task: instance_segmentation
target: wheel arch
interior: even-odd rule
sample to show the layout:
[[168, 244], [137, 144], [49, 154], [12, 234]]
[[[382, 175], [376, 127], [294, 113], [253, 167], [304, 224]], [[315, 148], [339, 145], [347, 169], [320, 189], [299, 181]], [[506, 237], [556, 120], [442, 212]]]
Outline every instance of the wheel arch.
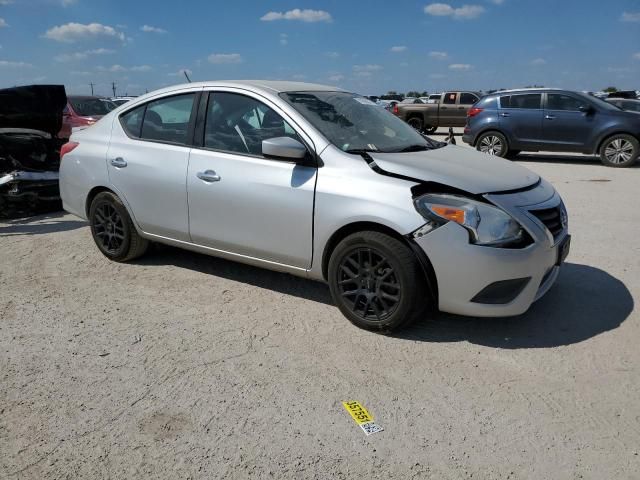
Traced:
[[424, 251], [412, 240], [410, 235], [403, 235], [392, 228], [383, 224], [370, 221], [359, 221], [344, 225], [334, 232], [327, 242], [324, 249], [322, 257], [322, 276], [326, 282], [328, 279], [328, 269], [329, 261], [334, 250], [341, 241], [348, 236], [354, 233], [368, 231], [373, 231], [386, 234], [400, 241], [409, 247], [414, 253], [420, 264], [431, 294], [434, 305], [438, 305], [438, 292], [436, 275], [431, 263]]
[[604, 143], [609, 139], [614, 136], [619, 135], [628, 135], [634, 138], [640, 142], [640, 136], [632, 134], [628, 131], [620, 129], [621, 130], [616, 130], [602, 135], [597, 142], [593, 153], [598, 156]]
[[94, 199], [99, 193], [106, 192], [112, 193], [114, 195], [119, 198], [122, 203], [127, 211], [136, 229], [139, 234], [144, 235], [144, 233], [137, 221], [137, 220], [125, 198], [112, 188], [103, 185], [99, 185], [92, 188], [87, 195], [85, 205], [85, 211], [87, 219], [90, 221], [89, 215], [89, 211], [92, 203]]

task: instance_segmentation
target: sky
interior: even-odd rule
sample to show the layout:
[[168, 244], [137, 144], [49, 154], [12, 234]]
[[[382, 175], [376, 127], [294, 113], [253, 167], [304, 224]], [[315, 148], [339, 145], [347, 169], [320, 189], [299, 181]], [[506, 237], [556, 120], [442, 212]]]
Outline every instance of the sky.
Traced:
[[622, 89], [640, 89], [640, 0], [441, 0], [437, 1], [393, 0], [184, 0], [178, 3], [147, 0], [0, 0], [0, 87], [38, 83], [64, 84], [69, 93], [89, 94], [93, 82], [95, 94], [110, 95], [114, 81], [119, 95], [134, 95], [185, 81], [183, 70], [195, 81], [225, 79], [286, 79], [334, 85], [366, 95], [415, 90], [433, 92], [458, 89], [481, 90], [536, 85], [595, 91], [612, 85]]

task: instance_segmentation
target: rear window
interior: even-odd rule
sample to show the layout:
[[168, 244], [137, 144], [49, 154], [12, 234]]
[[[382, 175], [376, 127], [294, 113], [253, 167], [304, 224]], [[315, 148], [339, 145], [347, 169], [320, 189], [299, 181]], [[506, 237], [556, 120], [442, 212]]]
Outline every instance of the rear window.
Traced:
[[460, 104], [466, 105], [470, 105], [475, 104], [478, 100], [479, 98], [475, 95], [471, 93], [463, 92], [465, 93], [461, 93], [460, 100]]
[[108, 100], [99, 98], [75, 98], [69, 98], [69, 102], [77, 115], [82, 116], [100, 116], [105, 115], [117, 107], [114, 103]]
[[478, 107], [488, 109], [497, 109], [498, 107], [497, 97], [487, 97], [482, 99], [475, 105]]
[[519, 94], [500, 97], [500, 104], [501, 108], [524, 109], [541, 109], [541, 99], [542, 95], [539, 93], [535, 94]]

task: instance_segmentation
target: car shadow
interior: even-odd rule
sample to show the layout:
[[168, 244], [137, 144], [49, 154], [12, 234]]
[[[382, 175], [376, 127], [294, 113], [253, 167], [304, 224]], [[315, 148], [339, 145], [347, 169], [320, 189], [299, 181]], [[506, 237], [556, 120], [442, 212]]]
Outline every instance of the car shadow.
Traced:
[[141, 265], [158, 266], [171, 265], [226, 279], [285, 294], [329, 305], [334, 305], [327, 284], [302, 278], [241, 263], [202, 254], [162, 244], [153, 244], [153, 249], [144, 256], [130, 262]]
[[[541, 154], [537, 153], [528, 153], [524, 152], [517, 155], [514, 159], [516, 161], [542, 163], [574, 165], [599, 165], [606, 169], [611, 167], [605, 167], [598, 156], [588, 155], [580, 155], [560, 153]], [[636, 161], [637, 162], [630, 167], [625, 168], [636, 168], [640, 167], [640, 162]]]
[[578, 343], [619, 327], [634, 309], [634, 299], [624, 283], [601, 269], [580, 264], [566, 263], [562, 268], [557, 282], [545, 296], [533, 304], [525, 314], [516, 317], [494, 318], [465, 317], [441, 313], [436, 319], [417, 323], [411, 327], [398, 333], [397, 337], [415, 341], [438, 342], [466, 341], [479, 345], [508, 349], [556, 347]]
[[24, 218], [10, 219], [0, 219], [0, 237], [9, 236], [25, 236], [46, 234], [70, 231], [87, 226], [87, 222], [80, 219], [64, 219], [68, 214], [64, 212], [57, 212], [53, 213], [45, 214]]
[[[578, 343], [618, 327], [633, 312], [634, 300], [624, 283], [602, 270], [584, 265], [565, 263], [555, 286], [526, 313], [518, 317], [498, 318], [476, 318], [440, 313], [397, 333], [393, 337], [413, 341], [436, 342], [468, 341], [475, 344], [507, 349], [528, 348], [546, 348]], [[171, 265], [235, 281], [328, 305], [334, 305], [328, 287], [323, 283], [304, 279], [285, 274], [159, 244], [153, 251], [134, 262], [141, 265]]]

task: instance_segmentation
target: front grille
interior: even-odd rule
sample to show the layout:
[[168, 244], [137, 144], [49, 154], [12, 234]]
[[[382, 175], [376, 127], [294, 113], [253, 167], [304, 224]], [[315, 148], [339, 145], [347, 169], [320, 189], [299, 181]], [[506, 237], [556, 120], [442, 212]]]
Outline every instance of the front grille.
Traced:
[[563, 229], [561, 218], [561, 213], [560, 206], [551, 208], [536, 210], [530, 210], [530, 213], [540, 220], [551, 233], [555, 239], [562, 233]]

